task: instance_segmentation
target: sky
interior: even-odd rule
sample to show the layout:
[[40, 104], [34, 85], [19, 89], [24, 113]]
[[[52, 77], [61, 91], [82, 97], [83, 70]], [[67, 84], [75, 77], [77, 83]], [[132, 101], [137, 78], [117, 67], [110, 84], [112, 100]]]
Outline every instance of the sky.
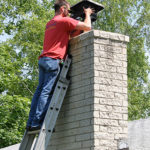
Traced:
[[0, 35], [0, 43], [4, 42], [8, 39], [12, 37], [12, 35], [4, 34], [5, 35]]

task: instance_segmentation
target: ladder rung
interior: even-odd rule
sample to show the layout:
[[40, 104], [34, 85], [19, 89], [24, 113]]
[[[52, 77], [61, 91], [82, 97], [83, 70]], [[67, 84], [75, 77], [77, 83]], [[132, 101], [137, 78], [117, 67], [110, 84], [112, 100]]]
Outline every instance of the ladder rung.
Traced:
[[39, 134], [40, 130], [41, 129], [33, 131], [28, 131], [27, 133], [28, 135], [35, 134]]
[[59, 79], [60, 82], [67, 84], [69, 83], [69, 80], [65, 79], [67, 78], [61, 77]]

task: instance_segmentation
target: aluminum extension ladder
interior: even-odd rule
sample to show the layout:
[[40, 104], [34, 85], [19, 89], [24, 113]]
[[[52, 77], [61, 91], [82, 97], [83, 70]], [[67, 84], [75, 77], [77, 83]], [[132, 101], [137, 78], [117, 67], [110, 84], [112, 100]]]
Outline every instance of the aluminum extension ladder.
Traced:
[[[42, 126], [40, 132], [28, 131], [26, 130], [23, 137], [22, 141], [20, 145], [19, 150], [31, 150], [32, 146], [33, 148], [33, 150], [48, 150], [48, 146], [50, 143], [50, 139], [54, 129], [59, 112], [61, 107], [68, 88], [69, 84], [70, 81], [67, 78], [67, 74], [69, 70], [71, 62], [71, 56], [69, 55], [67, 55], [58, 79], [55, 89], [48, 109]], [[35, 137], [38, 135], [37, 139], [35, 141]]]

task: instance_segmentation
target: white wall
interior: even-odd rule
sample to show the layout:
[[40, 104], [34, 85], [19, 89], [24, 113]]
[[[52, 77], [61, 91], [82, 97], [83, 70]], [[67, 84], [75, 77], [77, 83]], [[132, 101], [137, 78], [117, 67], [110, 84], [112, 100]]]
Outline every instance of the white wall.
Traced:
[[128, 123], [128, 128], [129, 134], [128, 139], [130, 150], [150, 150], [150, 118], [146, 119], [143, 119], [132, 121]]

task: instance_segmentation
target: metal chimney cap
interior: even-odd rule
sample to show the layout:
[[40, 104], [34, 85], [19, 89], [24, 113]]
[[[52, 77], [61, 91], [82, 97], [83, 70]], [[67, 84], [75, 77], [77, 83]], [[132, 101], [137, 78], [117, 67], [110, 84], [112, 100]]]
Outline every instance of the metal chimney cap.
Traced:
[[71, 5], [71, 10], [73, 11], [84, 8], [82, 6], [87, 3], [87, 5], [90, 5], [92, 9], [93, 7], [95, 9], [95, 13], [96, 13], [104, 9], [104, 6], [103, 5], [91, 0], [83, 0], [79, 2], [72, 6]]
[[94, 9], [94, 13], [91, 14], [91, 21], [93, 22], [97, 20], [97, 13], [105, 8], [104, 7], [104, 6], [98, 3], [91, 0], [83, 0], [81, 1], [76, 4], [72, 6], [71, 5], [70, 11], [71, 9], [70, 14], [71, 12], [71, 17], [78, 20], [78, 18], [82, 18], [82, 20], [84, 20], [85, 16], [84, 12], [83, 7], [86, 8], [88, 8], [89, 7]]

